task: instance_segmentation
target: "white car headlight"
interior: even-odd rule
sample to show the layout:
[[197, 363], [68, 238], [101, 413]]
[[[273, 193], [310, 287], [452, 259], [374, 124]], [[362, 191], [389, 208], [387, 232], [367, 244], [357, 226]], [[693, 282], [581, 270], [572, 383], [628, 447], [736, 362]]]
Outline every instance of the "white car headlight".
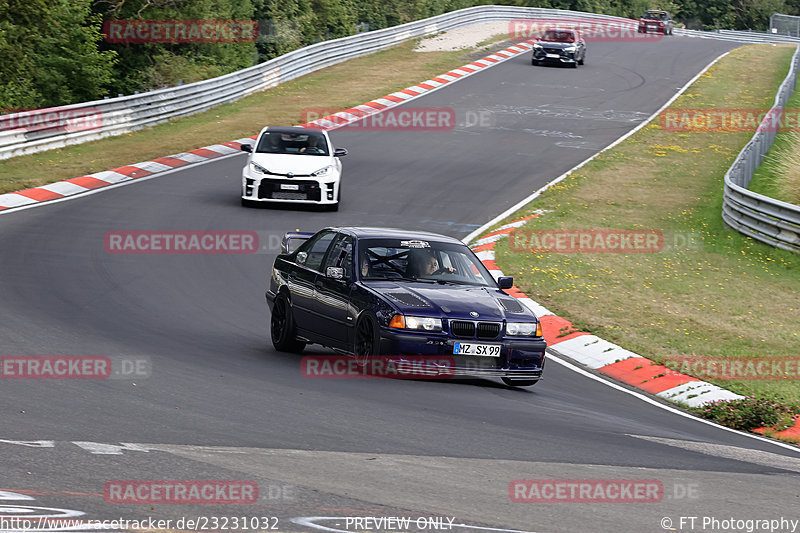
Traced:
[[577, 49], [578, 48], [574, 46], [570, 46], [563, 49], [563, 51], [568, 52], [575, 52]]
[[265, 174], [270, 174], [270, 172], [264, 167], [255, 162], [251, 162], [250, 165], [253, 170], [258, 173]]
[[538, 43], [534, 43], [533, 46], [534, 49], [542, 48], [542, 45]]
[[329, 174], [333, 168], [333, 166], [332, 165], [328, 165], [316, 171], [311, 173], [311, 176], [317, 177], [319, 176], [323, 176]]
[[524, 323], [508, 322], [506, 325], [506, 333], [510, 336], [541, 336], [541, 332], [539, 328], [539, 323]]
[[427, 331], [433, 331], [437, 332], [442, 330], [442, 322], [440, 318], [406, 316], [398, 314], [394, 316], [390, 322], [389, 326], [394, 328]]

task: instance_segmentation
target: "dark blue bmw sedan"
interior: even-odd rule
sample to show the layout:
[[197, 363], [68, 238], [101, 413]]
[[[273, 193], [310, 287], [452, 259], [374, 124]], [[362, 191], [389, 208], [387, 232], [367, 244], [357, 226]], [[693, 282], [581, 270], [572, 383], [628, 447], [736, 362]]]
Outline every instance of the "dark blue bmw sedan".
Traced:
[[545, 344], [540, 323], [531, 310], [502, 291], [512, 287], [512, 277], [501, 277], [496, 281], [472, 251], [458, 239], [432, 233], [380, 228], [352, 227], [331, 227], [315, 233], [286, 233], [283, 242], [283, 252], [275, 260], [266, 296], [271, 312], [271, 338], [276, 350], [300, 353], [307, 344], [319, 344], [364, 360], [372, 356], [396, 357], [400, 361], [406, 356], [447, 356], [452, 359], [454, 376], [499, 376], [509, 386], [531, 386], [541, 378], [545, 360]]

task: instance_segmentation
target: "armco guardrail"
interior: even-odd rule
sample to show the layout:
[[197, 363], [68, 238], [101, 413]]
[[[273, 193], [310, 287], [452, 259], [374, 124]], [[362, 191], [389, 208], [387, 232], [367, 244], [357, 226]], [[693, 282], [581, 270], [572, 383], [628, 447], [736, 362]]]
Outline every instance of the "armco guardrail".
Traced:
[[[328, 66], [390, 47], [407, 40], [477, 23], [539, 17], [588, 17], [631, 22], [627, 19], [572, 11], [504, 6], [476, 6], [393, 27], [322, 42], [296, 50], [250, 68], [212, 79], [135, 95], [102, 100], [40, 111], [0, 116], [0, 159], [61, 147], [125, 133], [174, 118], [200, 112], [226, 102], [230, 102]], [[66, 132], [63, 123], [48, 121], [46, 117], [58, 112], [75, 115], [87, 115], [93, 127], [78, 127]], [[41, 124], [14, 128], [8, 125], [18, 125], [26, 116], [37, 118]]]
[[800, 252], [800, 207], [759, 194], [747, 189], [756, 170], [774, 141], [778, 128], [769, 125], [774, 119], [776, 113], [780, 113], [793, 93], [796, 83], [800, 59], [800, 46], [798, 46], [793, 56], [789, 73], [779, 88], [773, 107], [763, 120], [754, 136], [742, 150], [724, 176], [724, 189], [722, 217], [727, 224], [742, 233], [762, 242], [791, 251]]
[[800, 42], [800, 38], [786, 35], [774, 34], [769, 32], [755, 31], [721, 30], [705, 31], [682, 29], [674, 29], [675, 35], [679, 35], [691, 37], [709, 38], [748, 43], [790, 43], [795, 44]]
[[[519, 18], [590, 18], [634, 24], [630, 19], [565, 10], [503, 6], [476, 6], [397, 26], [319, 43], [291, 52], [258, 65], [213, 79], [136, 95], [114, 98], [44, 110], [0, 116], [0, 159], [66, 146], [130, 132], [137, 129], [206, 110], [214, 106], [235, 100], [331, 65], [387, 48], [407, 40], [463, 26], [492, 21], [508, 21]], [[676, 30], [676, 34], [732, 40], [761, 42], [777, 39], [767, 34], [762, 35], [745, 32], [695, 32], [688, 30]]]

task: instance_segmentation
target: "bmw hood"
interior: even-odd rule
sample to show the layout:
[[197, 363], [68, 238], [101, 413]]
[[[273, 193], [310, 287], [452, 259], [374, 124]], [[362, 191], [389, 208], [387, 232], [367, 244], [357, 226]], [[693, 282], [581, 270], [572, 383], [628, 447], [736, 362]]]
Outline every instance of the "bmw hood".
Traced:
[[252, 161], [274, 173], [285, 174], [291, 172], [297, 175], [309, 175], [329, 165], [334, 165], [334, 158], [330, 156], [290, 154], [280, 154], [254, 153], [252, 156]]
[[521, 320], [530, 320], [534, 317], [533, 313], [516, 299], [503, 293], [496, 288], [418, 283], [395, 283], [386, 281], [370, 283], [369, 287], [380, 294], [395, 307], [405, 314], [411, 315], [436, 316], [453, 319], [500, 321], [504, 319]]

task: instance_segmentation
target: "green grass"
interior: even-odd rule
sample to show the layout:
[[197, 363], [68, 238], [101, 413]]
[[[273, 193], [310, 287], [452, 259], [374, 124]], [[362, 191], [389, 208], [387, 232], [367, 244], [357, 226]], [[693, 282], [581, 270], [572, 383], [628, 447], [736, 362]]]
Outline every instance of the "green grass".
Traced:
[[302, 111], [307, 108], [349, 108], [407, 87], [461, 66], [510, 43], [497, 44], [506, 36], [495, 36], [472, 48], [453, 52], [411, 52], [419, 40], [408, 42], [393, 48], [326, 68], [273, 88], [190, 117], [176, 119], [160, 125], [119, 136], [45, 152], [0, 161], [0, 193], [10, 192], [131, 164], [256, 134], [266, 125], [293, 125], [305, 122]]
[[[800, 131], [781, 131], [776, 136], [774, 143], [766, 155], [763, 164], [755, 171], [749, 190], [777, 199], [794, 204], [800, 204]], [[790, 98], [785, 107], [790, 113], [796, 114], [795, 110], [800, 109], [800, 90], [796, 90]]]
[[[722, 175], [753, 133], [715, 132], [674, 132], [662, 130], [657, 119], [624, 142], [596, 158], [499, 225], [542, 209], [551, 211], [529, 222], [524, 229], [653, 229], [663, 232], [668, 246], [676, 236], [694, 235], [695, 247], [670, 247], [659, 253], [595, 253], [591, 254], [525, 253], [510, 251], [507, 239], [499, 241], [496, 250], [497, 264], [507, 275], [513, 275], [518, 288], [576, 326], [661, 363], [678, 356], [705, 358], [753, 357], [800, 357], [800, 256], [755, 242], [728, 228], [721, 219]], [[672, 108], [768, 108], [787, 71], [793, 48], [753, 44], [735, 50], [706, 73], [673, 104]], [[788, 379], [780, 381], [725, 381], [718, 384], [742, 394], [779, 395], [790, 400], [800, 398], [800, 382]]]

